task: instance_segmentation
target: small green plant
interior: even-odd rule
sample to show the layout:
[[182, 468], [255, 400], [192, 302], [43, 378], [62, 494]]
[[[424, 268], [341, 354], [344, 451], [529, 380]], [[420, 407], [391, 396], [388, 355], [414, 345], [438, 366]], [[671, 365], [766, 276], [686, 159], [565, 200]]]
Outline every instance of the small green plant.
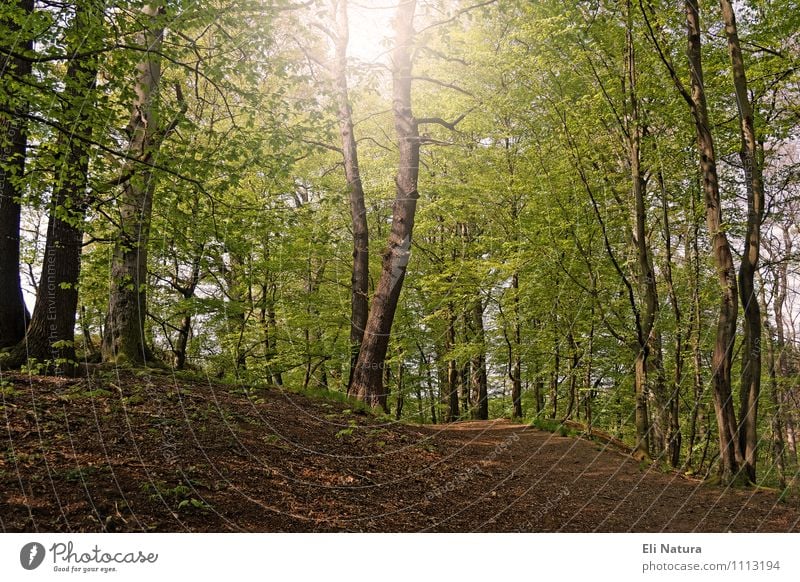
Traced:
[[14, 385], [10, 382], [6, 380], [0, 380], [0, 395], [4, 398], [8, 398], [20, 395], [19, 391], [15, 389]]
[[45, 362], [41, 362], [34, 358], [29, 358], [26, 363], [22, 365], [20, 370], [23, 374], [34, 375], [40, 375], [46, 370], [47, 366]]
[[[161, 500], [174, 502], [177, 510], [192, 509], [199, 509], [205, 511], [212, 510], [211, 506], [205, 502], [193, 496], [194, 489], [186, 484], [180, 483], [173, 487], [169, 487], [166, 483], [160, 481], [153, 483], [149, 482], [142, 485], [141, 488], [143, 492], [148, 494], [150, 499], [153, 501]], [[201, 485], [199, 482], [194, 484]]]
[[176, 509], [180, 510], [188, 507], [202, 510], [204, 511], [208, 511], [212, 509], [210, 505], [201, 500], [192, 497], [192, 498], [182, 500], [178, 505]]
[[354, 432], [357, 427], [358, 429], [358, 423], [354, 420], [350, 420], [348, 423], [348, 427], [338, 431], [335, 435], [336, 438], [342, 438], [346, 436], [351, 436]]

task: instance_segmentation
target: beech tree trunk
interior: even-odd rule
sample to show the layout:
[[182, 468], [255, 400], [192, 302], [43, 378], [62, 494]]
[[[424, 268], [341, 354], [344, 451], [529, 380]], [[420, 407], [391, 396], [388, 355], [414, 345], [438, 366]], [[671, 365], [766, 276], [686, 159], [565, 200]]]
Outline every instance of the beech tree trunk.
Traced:
[[473, 307], [472, 313], [475, 336], [479, 351], [473, 358], [471, 364], [472, 375], [471, 379], [473, 399], [472, 403], [474, 418], [481, 420], [488, 420], [489, 416], [488, 409], [488, 388], [485, 345], [485, 336], [483, 318], [484, 310], [483, 301], [479, 298]]
[[[47, 234], [41, 276], [35, 305], [25, 339], [13, 349], [9, 365], [18, 366], [30, 358], [49, 363], [48, 371], [55, 374], [72, 375], [75, 365], [74, 335], [77, 312], [79, 282], [85, 213], [88, 206], [87, 179], [89, 153], [86, 142], [61, 132], [57, 138], [53, 195], [49, 205]], [[67, 68], [61, 100], [61, 124], [84, 136], [91, 137], [92, 125], [89, 115], [93, 108], [93, 98], [98, 66], [96, 56], [82, 56], [71, 59]], [[98, 40], [98, 28], [102, 25], [103, 7], [95, 2], [81, 1], [76, 6], [71, 38], [77, 39], [69, 47], [70, 54], [96, 46]]]
[[665, 247], [664, 273], [670, 304], [672, 308], [676, 328], [674, 350], [674, 373], [671, 390], [668, 399], [669, 432], [668, 436], [667, 451], [671, 466], [677, 468], [680, 464], [680, 459], [682, 436], [680, 422], [680, 390], [683, 378], [684, 354], [682, 319], [682, 312], [673, 280], [672, 269], [673, 254], [672, 249], [672, 236], [669, 218], [667, 192], [662, 173], [658, 172], [658, 180], [662, 201], [662, 216]]
[[695, 124], [703, 189], [705, 196], [707, 229], [711, 238], [712, 256], [721, 291], [721, 300], [712, 359], [712, 378], [713, 396], [719, 436], [720, 459], [719, 471], [721, 480], [727, 484], [739, 479], [739, 472], [743, 459], [737, 436], [737, 423], [732, 401], [731, 380], [731, 369], [738, 311], [736, 274], [730, 245], [723, 227], [715, 150], [708, 113], [702, 66], [700, 15], [697, 0], [686, 0], [688, 55], [691, 83], [690, 103]]
[[701, 408], [701, 401], [703, 390], [701, 336], [700, 273], [699, 240], [699, 225], [696, 220], [696, 197], [694, 189], [691, 190], [690, 209], [693, 219], [691, 225], [687, 225], [686, 242], [686, 256], [690, 258], [690, 274], [691, 302], [692, 308], [688, 333], [692, 356], [693, 407], [690, 419], [689, 437], [687, 457], [687, 466], [692, 467], [693, 462], [699, 415]]
[[[637, 458], [650, 458], [650, 437], [648, 407], [647, 403], [650, 391], [648, 380], [649, 357], [653, 347], [655, 322], [658, 311], [658, 301], [655, 277], [646, 234], [646, 226], [645, 181], [641, 166], [641, 143], [642, 129], [639, 117], [639, 103], [637, 93], [637, 73], [632, 24], [632, 8], [629, 0], [627, 7], [628, 17], [626, 34], [627, 64], [627, 130], [630, 173], [634, 203], [634, 216], [633, 241], [637, 256], [638, 276], [642, 307], [632, 306], [636, 320], [637, 348], [634, 371], [635, 413], [636, 441], [633, 452]], [[655, 409], [655, 427], [661, 429], [661, 403], [657, 397]]]
[[558, 412], [558, 395], [560, 367], [560, 342], [557, 338], [554, 343], [554, 358], [553, 369], [550, 378], [550, 419], [556, 419]]
[[[119, 229], [114, 247], [111, 264], [111, 287], [102, 348], [103, 361], [139, 365], [153, 359], [145, 338], [147, 271], [147, 260], [155, 177], [150, 167], [141, 163], [123, 186], [119, 201]], [[142, 162], [151, 161], [158, 151], [163, 135], [158, 115], [158, 94], [161, 82], [161, 49], [164, 29], [161, 17], [164, 11], [162, 4], [144, 4], [140, 12], [147, 28], [141, 33], [140, 45], [149, 49], [137, 68], [131, 119], [128, 128], [130, 139], [128, 152]]]
[[353, 266], [351, 280], [351, 319], [350, 340], [351, 352], [348, 385], [348, 393], [352, 385], [353, 373], [367, 323], [369, 306], [368, 300], [369, 270], [369, 235], [364, 193], [359, 168], [357, 145], [354, 133], [347, 78], [347, 50], [349, 38], [348, 11], [347, 0], [333, 0], [336, 21], [335, 50], [333, 69], [333, 75], [337, 93], [339, 123], [345, 174], [347, 184], [353, 234]]
[[[4, 111], [0, 116], [0, 258], [0, 297], [0, 349], [16, 345], [24, 336], [29, 317], [23, 296], [20, 279], [20, 223], [21, 209], [19, 201], [21, 194], [20, 182], [24, 175], [27, 146], [26, 124], [22, 116], [16, 116]], [[23, 112], [27, 112], [27, 103], [11, 89], [11, 84], [31, 74], [31, 62], [20, 59], [4, 56], [4, 61], [0, 61], [0, 81], [3, 85], [3, 91], [8, 97], [9, 109]], [[20, 52], [31, 51], [33, 44], [31, 39], [20, 40], [16, 34], [0, 41], [6, 47], [12, 42]], [[16, 4], [21, 13], [21, 20], [28, 20], [33, 14], [34, 0], [18, 0]], [[18, 30], [18, 25], [10, 21], [3, 24], [11, 31]]]
[[411, 56], [415, 0], [407, 0], [398, 5], [394, 23], [396, 32], [395, 45], [392, 55], [393, 85], [393, 109], [395, 130], [398, 140], [399, 158], [392, 224], [387, 247], [384, 251], [381, 276], [376, 289], [352, 379], [350, 393], [372, 406], [386, 408], [386, 395], [382, 382], [382, 374], [389, 342], [391, 329], [410, 255], [412, 234], [418, 196], [419, 154], [420, 144], [417, 121], [413, 116], [411, 106]]
[[521, 348], [521, 331], [519, 305], [519, 275], [516, 271], [512, 277], [512, 287], [514, 295], [513, 299], [514, 303], [514, 351], [512, 360], [509, 364], [509, 375], [512, 382], [512, 399], [513, 411], [512, 415], [514, 419], [519, 419], [523, 418], [522, 397], [521, 360], [520, 350]]
[[[457, 421], [460, 415], [459, 406], [459, 375], [458, 364], [456, 360], [451, 358], [447, 362], [446, 380], [447, 392], [447, 403], [448, 409], [447, 422], [452, 422]], [[455, 324], [455, 315], [452, 313], [453, 307], [451, 303], [447, 330], [445, 340], [445, 352], [449, 353], [454, 347], [456, 339]]]
[[761, 314], [754, 279], [758, 266], [764, 203], [763, 166], [756, 137], [753, 108], [749, 98], [747, 81], [734, 10], [730, 0], [719, 0], [727, 39], [740, 125], [741, 148], [740, 156], [744, 169], [748, 205], [747, 222], [743, 253], [738, 275], [739, 293], [744, 312], [744, 331], [742, 355], [739, 426], [739, 443], [744, 459], [743, 471], [750, 482], [756, 482], [758, 400], [760, 392], [761, 364]]

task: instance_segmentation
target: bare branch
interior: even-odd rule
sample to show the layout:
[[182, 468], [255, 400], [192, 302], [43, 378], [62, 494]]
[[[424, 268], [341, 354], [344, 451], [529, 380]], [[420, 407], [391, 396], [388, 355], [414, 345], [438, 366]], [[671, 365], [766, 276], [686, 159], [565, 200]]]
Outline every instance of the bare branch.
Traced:
[[437, 79], [425, 76], [413, 76], [411, 80], [416, 80], [425, 81], [442, 87], [451, 89], [468, 96], [473, 98], [476, 96], [474, 94], [456, 85], [438, 80]]

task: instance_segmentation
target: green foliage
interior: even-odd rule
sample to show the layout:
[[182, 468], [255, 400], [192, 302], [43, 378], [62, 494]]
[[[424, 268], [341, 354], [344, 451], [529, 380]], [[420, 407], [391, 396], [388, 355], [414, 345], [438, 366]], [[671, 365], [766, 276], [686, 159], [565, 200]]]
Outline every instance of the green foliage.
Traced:
[[[646, 233], [660, 297], [656, 324], [665, 381], [679, 393], [683, 453], [702, 474], [715, 456], [716, 438], [709, 384], [718, 284], [709, 259], [691, 117], [673, 87], [641, 13], [617, 2], [503, 1], [459, 13], [467, 2], [448, 0], [418, 14], [412, 96], [423, 142], [418, 206], [411, 255], [384, 365], [384, 379], [393, 413], [402, 399], [401, 421], [426, 423], [447, 418], [448, 367], [458, 369], [459, 415], [464, 420], [475, 414], [477, 373], [485, 366], [490, 417], [511, 417], [514, 362], [519, 360], [523, 415], [542, 430], [565, 431], [543, 417], [565, 415], [584, 420], [589, 406], [595, 427], [631, 442], [636, 328], [644, 295], [632, 239], [631, 177], [627, 152], [632, 113], [624, 48], [630, 35], [636, 66], [642, 165], [645, 176]], [[327, 6], [237, 1], [165, 2], [162, 84], [155, 96], [158, 123], [169, 132], [143, 165], [122, 148], [128, 137], [135, 71], [144, 54], [137, 40], [144, 24], [134, 11], [107, 4], [102, 19], [87, 20], [83, 49], [97, 49], [98, 82], [89, 93], [69, 97], [61, 92], [75, 35], [76, 7], [95, 3], [62, 3], [25, 17], [14, 3], [0, 8], [0, 38], [36, 39], [34, 74], [24, 80], [2, 75], [0, 99], [8, 108], [26, 104], [29, 141], [25, 175], [10, 177], [19, 184], [25, 211], [22, 271], [31, 292], [41, 271], [48, 216], [86, 228], [79, 283], [78, 360], [97, 358], [106, 322], [109, 286], [134, 283], [110, 278], [110, 255], [124, 209], [119, 198], [131, 171], [148, 167], [155, 185], [147, 267], [145, 337], [155, 356], [178, 377], [211, 377], [246, 391], [256, 405], [266, 401], [261, 388], [281, 384], [315, 399], [345, 404], [353, 415], [366, 408], [346, 396], [350, 365], [350, 288], [353, 249], [347, 187], [341, 167], [335, 90], [323, 65], [330, 59]], [[763, 271], [768, 310], [774, 312], [775, 265], [796, 259], [776, 233], [796, 223], [797, 167], [781, 153], [797, 136], [797, 12], [791, 2], [749, 2], [738, 8], [760, 136], [764, 141], [768, 188], [774, 194], [764, 234], [775, 253]], [[351, 57], [349, 81], [370, 235], [370, 295], [379, 276], [391, 218], [397, 159], [388, 74]], [[705, 40], [704, 67], [718, 154], [728, 234], [739, 248], [743, 233], [738, 130], [725, 42], [713, 35]], [[91, 146], [85, 222], [74, 199], [50, 209], [54, 189], [74, 170], [57, 156], [73, 138]], [[650, 15], [663, 56], [688, 84], [682, 9], [657, 1]], [[779, 373], [785, 400], [798, 374], [794, 363]], [[762, 392], [762, 435], [778, 410]], [[22, 370], [35, 375], [67, 362], [30, 361]], [[709, 31], [719, 25], [715, 7], [702, 7]], [[104, 391], [80, 390], [69, 397], [108, 397]], [[433, 27], [436, 9], [456, 16]], [[181, 509], [197, 508], [190, 497], [177, 495]], [[536, 416], [535, 386], [540, 388], [543, 411]], [[124, 403], [135, 407], [141, 397], [132, 393]], [[338, 439], [351, 435], [356, 425], [341, 429]]]

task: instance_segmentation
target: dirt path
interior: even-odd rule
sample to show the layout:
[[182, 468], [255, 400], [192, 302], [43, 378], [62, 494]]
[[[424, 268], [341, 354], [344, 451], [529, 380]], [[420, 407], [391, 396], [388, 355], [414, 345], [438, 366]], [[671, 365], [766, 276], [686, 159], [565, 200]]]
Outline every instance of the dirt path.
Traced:
[[568, 438], [504, 422], [468, 422], [434, 431], [438, 439], [448, 442], [458, 457], [467, 458], [484, 467], [483, 474], [477, 476], [473, 484], [457, 491], [461, 502], [455, 506], [440, 502], [435, 504], [439, 519], [433, 530], [606, 532], [647, 531], [797, 531], [800, 526], [798, 509], [777, 502], [774, 491], [731, 490], [703, 485], [701, 481], [643, 466], [619, 451], [601, 444], [577, 438]]
[[115, 374], [78, 380], [6, 376], [0, 405], [0, 423], [5, 425], [0, 443], [0, 531], [406, 531], [501, 532], [800, 531], [800, 511], [797, 500], [779, 504], [775, 491], [727, 490], [703, 485], [700, 481], [642, 466], [618, 449], [578, 438], [563, 437], [503, 421], [458, 423], [444, 426], [411, 426], [373, 418], [347, 403], [333, 402], [275, 390], [252, 391], [154, 374]]

